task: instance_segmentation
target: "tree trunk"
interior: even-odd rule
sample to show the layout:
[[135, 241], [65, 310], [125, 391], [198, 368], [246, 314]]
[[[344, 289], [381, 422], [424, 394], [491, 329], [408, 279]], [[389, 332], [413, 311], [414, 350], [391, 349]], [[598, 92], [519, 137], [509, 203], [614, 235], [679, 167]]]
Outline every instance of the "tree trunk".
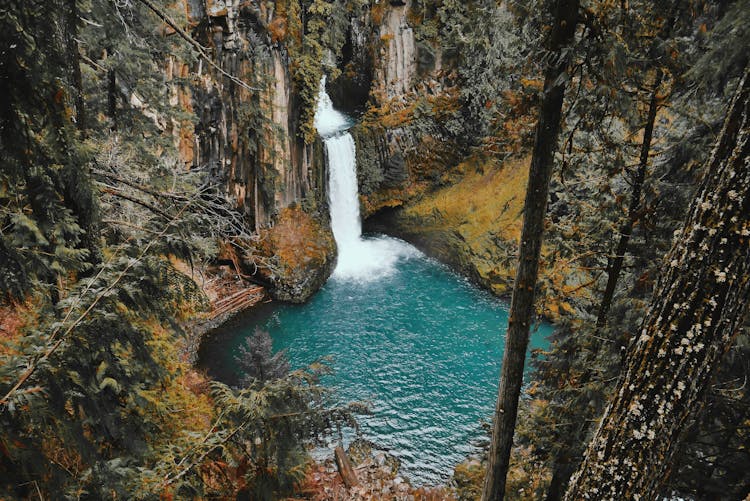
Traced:
[[66, 23], [66, 49], [67, 57], [71, 72], [71, 82], [74, 95], [76, 126], [78, 130], [84, 132], [86, 127], [85, 105], [80, 59], [79, 48], [77, 39], [78, 33], [78, 15], [77, 0], [67, 0], [67, 4], [62, 7], [67, 7], [65, 23]]
[[570, 461], [558, 461], [553, 464], [551, 481], [547, 491], [547, 495], [544, 501], [560, 501], [564, 494], [564, 488], [570, 476], [573, 472], [574, 468]]
[[638, 168], [633, 183], [630, 202], [626, 221], [620, 229], [620, 237], [614, 254], [609, 260], [607, 268], [608, 279], [600, 306], [596, 326], [596, 336], [606, 324], [607, 317], [622, 268], [625, 254], [634, 226], [638, 219], [641, 203], [641, 193], [646, 174], [654, 127], [658, 106], [657, 94], [663, 77], [662, 71], [658, 70], [655, 79], [650, 101], [647, 119], [641, 148]]
[[111, 120], [110, 129], [112, 131], [117, 131], [117, 83], [115, 70], [111, 69], [108, 72], [108, 90], [107, 94], [108, 98], [108, 114]]
[[518, 269], [515, 280], [506, 336], [506, 344], [502, 364], [500, 385], [494, 419], [492, 440], [482, 499], [488, 501], [503, 499], [516, 418], [530, 328], [534, 311], [535, 288], [538, 276], [539, 262], [548, 197], [549, 185], [560, 125], [566, 78], [567, 60], [562, 50], [572, 44], [575, 33], [578, 16], [579, 0], [557, 0], [555, 8], [555, 19], [551, 35], [549, 49], [553, 56], [545, 74], [544, 95], [535, 138], [524, 209], [524, 220], [520, 244]]
[[358, 485], [359, 483], [356, 473], [352, 466], [350, 461], [344, 450], [341, 446], [335, 447], [335, 461], [341, 477], [346, 487], [349, 488]]
[[596, 434], [589, 445], [583, 462], [571, 481], [565, 500], [594, 499], [656, 499], [660, 485], [665, 477], [680, 434], [686, 430], [689, 418], [698, 406], [722, 355], [726, 352], [742, 323], [750, 296], [750, 71], [746, 70], [729, 110], [723, 129], [706, 170], [705, 177], [691, 208], [684, 228], [676, 234], [673, 246], [666, 259], [664, 272], [656, 288], [642, 329], [635, 338], [624, 377], [620, 381]]

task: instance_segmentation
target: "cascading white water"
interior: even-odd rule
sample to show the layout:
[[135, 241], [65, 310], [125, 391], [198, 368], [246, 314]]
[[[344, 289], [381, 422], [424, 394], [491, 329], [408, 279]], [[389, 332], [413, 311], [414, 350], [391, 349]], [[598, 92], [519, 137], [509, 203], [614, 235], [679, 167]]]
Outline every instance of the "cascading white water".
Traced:
[[365, 281], [379, 278], [392, 272], [398, 259], [420, 255], [418, 250], [405, 242], [388, 237], [363, 238], [360, 214], [358, 188], [356, 172], [356, 152], [354, 140], [347, 130], [352, 124], [348, 117], [334, 109], [331, 99], [325, 92], [325, 76], [321, 82], [317, 108], [315, 116], [315, 127], [324, 140], [327, 152], [329, 173], [329, 199], [332, 230], [338, 247], [338, 262], [333, 274], [333, 278]]

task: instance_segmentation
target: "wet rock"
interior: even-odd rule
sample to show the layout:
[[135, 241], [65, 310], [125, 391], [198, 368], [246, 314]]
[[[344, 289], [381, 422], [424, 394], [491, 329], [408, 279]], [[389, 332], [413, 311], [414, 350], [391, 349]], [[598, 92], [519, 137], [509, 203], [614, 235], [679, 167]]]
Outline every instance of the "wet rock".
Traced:
[[362, 439], [355, 439], [350, 445], [347, 451], [347, 453], [350, 459], [355, 465], [359, 465], [372, 457], [374, 445], [372, 442]]

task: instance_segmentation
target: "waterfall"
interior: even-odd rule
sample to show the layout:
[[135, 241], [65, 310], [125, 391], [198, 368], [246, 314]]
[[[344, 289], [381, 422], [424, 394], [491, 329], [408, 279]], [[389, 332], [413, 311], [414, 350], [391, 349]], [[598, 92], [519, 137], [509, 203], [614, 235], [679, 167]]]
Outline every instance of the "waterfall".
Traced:
[[353, 138], [347, 130], [353, 123], [349, 118], [333, 108], [332, 102], [325, 89], [325, 76], [321, 81], [315, 120], [315, 127], [324, 141], [327, 153], [329, 176], [328, 190], [332, 231], [338, 248], [338, 262], [333, 274], [333, 278], [364, 281], [376, 279], [393, 272], [398, 259], [421, 255], [417, 249], [400, 240], [383, 236], [363, 239], [356, 169], [356, 148]]

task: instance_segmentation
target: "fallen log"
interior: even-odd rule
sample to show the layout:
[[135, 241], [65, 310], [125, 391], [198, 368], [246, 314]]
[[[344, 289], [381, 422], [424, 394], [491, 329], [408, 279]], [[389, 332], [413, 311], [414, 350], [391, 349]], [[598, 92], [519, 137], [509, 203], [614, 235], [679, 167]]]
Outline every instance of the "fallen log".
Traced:
[[262, 300], [264, 296], [262, 286], [250, 289], [246, 289], [238, 292], [215, 303], [209, 316], [209, 319], [213, 319], [230, 312], [239, 311], [247, 308]]
[[340, 475], [346, 487], [349, 488], [358, 485], [359, 483], [357, 476], [344, 450], [341, 446], [336, 447], [334, 452], [336, 464]]

